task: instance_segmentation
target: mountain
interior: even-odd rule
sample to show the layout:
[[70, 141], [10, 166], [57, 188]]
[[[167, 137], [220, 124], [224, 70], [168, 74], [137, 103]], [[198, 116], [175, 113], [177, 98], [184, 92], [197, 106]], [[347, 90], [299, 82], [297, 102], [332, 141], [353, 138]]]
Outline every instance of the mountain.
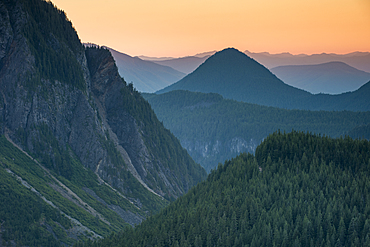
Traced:
[[159, 61], [166, 60], [175, 59], [175, 57], [153, 57], [142, 55], [138, 56], [137, 57], [139, 58], [146, 61]]
[[138, 56], [142, 59], [145, 60], [152, 61], [158, 64], [171, 67], [176, 70], [180, 71], [183, 73], [188, 74], [192, 72], [209, 57], [216, 53], [216, 51], [209, 51], [211, 52], [207, 52], [199, 53], [193, 56], [179, 57], [181, 58], [162, 57], [158, 58], [154, 57]]
[[294, 65], [280, 66], [270, 69], [270, 71], [287, 84], [314, 94], [320, 93], [331, 94], [338, 94], [351, 91], [354, 91], [370, 80], [370, 73], [358, 70], [342, 62], [331, 62], [315, 65]]
[[[369, 176], [370, 142], [361, 140], [352, 140], [351, 138], [337, 139], [296, 132], [287, 133], [275, 132], [263, 141], [258, 147], [255, 155], [243, 154], [221, 165], [208, 176], [207, 180], [199, 184], [158, 214], [151, 217], [136, 228], [97, 242], [93, 246], [261, 246], [368, 246], [370, 242], [370, 213]], [[92, 246], [90, 242], [76, 246]]]
[[311, 95], [305, 91], [294, 88], [285, 84], [263, 66], [236, 49], [232, 48], [228, 48], [215, 54], [208, 59], [192, 73], [188, 75], [179, 81], [163, 89], [158, 91], [158, 93], [168, 92], [174, 90], [186, 90], [207, 93], [211, 92], [221, 94], [224, 98], [270, 106], [276, 106], [284, 108], [291, 108], [295, 106]]
[[310, 106], [309, 108], [313, 110], [329, 110], [340, 111], [344, 110], [351, 111], [370, 111], [370, 102], [368, 101], [368, 97], [370, 93], [370, 81], [369, 81], [358, 89], [358, 90], [337, 95], [332, 95], [320, 94], [314, 95], [313, 99], [310, 99], [308, 103]]
[[[352, 67], [365, 72], [370, 73], [370, 52], [356, 52], [345, 54], [333, 54], [335, 53], [325, 54], [327, 53], [309, 55], [305, 54], [294, 55], [289, 53], [271, 54], [267, 52], [262, 52], [256, 53], [246, 50], [244, 53], [269, 69], [281, 66], [302, 65], [307, 65], [320, 64], [339, 61], [347, 64]], [[188, 56], [179, 58], [167, 57], [153, 57], [139, 56], [141, 59], [155, 62], [164, 65], [169, 66], [186, 74], [190, 73], [193, 71], [210, 56], [214, 55], [217, 51], [211, 51], [197, 54], [193, 56]], [[194, 58], [204, 58], [201, 60]]]
[[356, 52], [345, 54], [334, 54], [332, 53], [328, 54], [326, 53], [309, 55], [305, 54], [294, 55], [289, 53], [273, 54], [266, 52], [256, 53], [245, 51], [245, 55], [246, 54], [265, 66], [270, 69], [276, 67], [280, 66], [293, 65], [306, 65], [319, 64], [337, 61], [345, 63], [357, 69], [365, 72], [370, 73], [370, 52]]
[[208, 59], [192, 73], [186, 76], [179, 81], [161, 90], [157, 91], [158, 94], [176, 90], [187, 90], [195, 92], [212, 93], [217, 93], [221, 95], [225, 98], [250, 103], [288, 109], [323, 110], [333, 111], [331, 110], [370, 111], [370, 105], [368, 98], [370, 87], [369, 82], [364, 85], [354, 92], [335, 95], [320, 94], [316, 95], [291, 86], [284, 83], [273, 74], [265, 67], [243, 53], [233, 48], [228, 48], [215, 54]]
[[99, 238], [121, 230], [129, 224], [134, 225], [149, 215], [159, 211], [171, 201], [182, 195], [206, 176], [204, 169], [194, 162], [176, 138], [159, 122], [150, 106], [133, 87], [121, 78], [111, 53], [107, 49], [94, 47], [86, 48], [82, 45], [75, 30], [63, 11], [57, 9], [50, 1], [32, 0], [11, 0], [0, 2], [0, 144], [1, 199], [0, 203], [1, 245], [40, 246], [72, 245], [77, 239]]
[[213, 51], [198, 53], [195, 55], [193, 56], [196, 57], [202, 58], [205, 57], [209, 57], [215, 54], [217, 51], [213, 50], [215, 51]]
[[[294, 55], [289, 53], [271, 54], [267, 52], [262, 52], [256, 53], [246, 50], [244, 53], [269, 69], [281, 66], [300, 65], [309, 65], [326, 63], [339, 61], [347, 64], [352, 67], [365, 72], [370, 73], [370, 52], [356, 52], [345, 54], [332, 54], [334, 53], [326, 54], [327, 53], [309, 55], [305, 54]], [[143, 60], [153, 61], [153, 62], [171, 67], [186, 74], [190, 73], [193, 71], [210, 56], [214, 55], [217, 51], [211, 51], [197, 54], [193, 56], [188, 56], [179, 58], [167, 57], [154, 57], [138, 56]], [[201, 60], [195, 58], [203, 58]]]
[[208, 55], [207, 55], [203, 57], [192, 56], [177, 58], [167, 60], [155, 61], [154, 62], [161, 65], [166, 66], [172, 67], [174, 69], [182, 72], [183, 73], [188, 74], [192, 72], [200, 65], [210, 56]]
[[140, 92], [146, 92], [151, 93], [159, 90], [165, 87], [174, 83], [184, 77], [186, 75], [182, 72], [180, 72], [168, 66], [163, 66], [153, 62], [143, 60], [137, 57], [132, 57], [108, 47], [107, 48], [112, 54], [114, 58], [120, 74], [127, 82], [132, 83], [136, 89]]
[[186, 74], [190, 74], [192, 72], [202, 64], [208, 58], [216, 53], [216, 51], [212, 51], [208, 52], [204, 52], [196, 54], [193, 56], [189, 56], [177, 58], [167, 59], [162, 59], [154, 61], [155, 63], [171, 67]]
[[209, 173], [211, 169], [216, 168], [217, 164], [234, 157], [243, 152], [254, 153], [258, 145], [271, 133], [278, 130], [289, 132], [293, 129], [301, 131], [309, 131], [313, 133], [334, 137], [339, 137], [347, 134], [357, 138], [369, 136], [359, 127], [370, 124], [370, 112], [357, 112], [343, 111], [339, 112], [295, 110], [289, 110], [263, 106], [226, 99], [220, 95], [212, 93], [208, 94], [177, 90], [162, 94], [142, 94], [151, 105], [160, 120], [180, 141], [183, 146], [197, 163], [201, 164]]

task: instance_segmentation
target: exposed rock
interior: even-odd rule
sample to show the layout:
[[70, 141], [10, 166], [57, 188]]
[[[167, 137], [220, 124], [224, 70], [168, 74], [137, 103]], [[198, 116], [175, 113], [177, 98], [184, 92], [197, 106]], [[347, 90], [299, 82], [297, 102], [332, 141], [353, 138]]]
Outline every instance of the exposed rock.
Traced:
[[[57, 161], [59, 156], [68, 155], [76, 157], [83, 166], [93, 171], [108, 184], [123, 194], [134, 191], [132, 180], [128, 179], [126, 173], [130, 172], [144, 188], [151, 193], [169, 199], [175, 199], [206, 176], [204, 170], [189, 157], [169, 166], [148, 147], [148, 143], [152, 143], [149, 136], [145, 136], [143, 129], [143, 122], [138, 121], [131, 113], [124, 109], [124, 98], [121, 90], [130, 88], [118, 74], [117, 67], [110, 52], [104, 49], [84, 49], [77, 37], [68, 43], [56, 33], [43, 28], [41, 23], [32, 28], [40, 28], [40, 46], [45, 46], [43, 51], [33, 46], [25, 32], [26, 27], [34, 21], [33, 17], [18, 0], [5, 3], [0, 2], [0, 133], [7, 132], [10, 139], [33, 156], [48, 165], [57, 173], [66, 177], [71, 171], [60, 166]], [[73, 80], [55, 79], [38, 59], [39, 55], [49, 56], [44, 50], [55, 52], [56, 56], [67, 57], [77, 72]], [[110, 152], [112, 148], [121, 155], [124, 164], [118, 164]], [[142, 202], [137, 198], [132, 198], [139, 207]], [[167, 144], [171, 146], [180, 146], [178, 142]], [[84, 85], [78, 84], [80, 74]], [[66, 19], [61, 11], [61, 19]]]

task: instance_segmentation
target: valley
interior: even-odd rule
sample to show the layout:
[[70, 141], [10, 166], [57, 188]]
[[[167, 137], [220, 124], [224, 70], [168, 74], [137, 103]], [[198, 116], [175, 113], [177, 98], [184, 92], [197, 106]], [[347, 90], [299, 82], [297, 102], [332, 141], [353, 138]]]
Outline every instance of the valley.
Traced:
[[[369, 168], [369, 142], [364, 140], [353, 140], [349, 138], [334, 139], [306, 133], [293, 131], [289, 133], [275, 132], [267, 137], [257, 148], [255, 155], [244, 153], [220, 165], [210, 173], [207, 179], [196, 186], [185, 195], [167, 207], [162, 211], [126, 233], [96, 242], [96, 246], [246, 246], [366, 246], [369, 242], [369, 198], [368, 191], [370, 184], [368, 178]], [[88, 246], [92, 243], [82, 244], [76, 246]]]
[[[164, 124], [180, 141], [195, 161], [202, 165], [209, 172], [219, 164], [244, 152], [254, 153], [256, 148], [269, 134], [278, 130], [288, 132], [293, 130], [309, 132], [334, 137], [346, 136], [357, 127], [367, 125], [370, 121], [370, 112], [327, 111], [287, 110], [225, 99], [220, 95], [212, 93], [205, 94], [181, 90], [177, 90], [162, 94], [143, 94], [153, 108], [157, 116]], [[358, 133], [354, 138], [362, 138], [363, 134]]]
[[296, 55], [243, 52], [233, 48], [182, 57], [164, 57], [132, 56], [112, 48], [91, 43], [83, 43], [67, 14], [50, 1], [38, 0], [0, 0], [0, 246], [306, 246], [370, 246], [369, 170], [370, 162], [370, 74], [368, 53]]

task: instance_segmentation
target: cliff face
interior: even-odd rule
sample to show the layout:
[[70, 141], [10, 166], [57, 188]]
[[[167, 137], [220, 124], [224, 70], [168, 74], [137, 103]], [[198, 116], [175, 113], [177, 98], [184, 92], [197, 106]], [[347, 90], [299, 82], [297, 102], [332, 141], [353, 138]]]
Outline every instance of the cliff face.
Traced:
[[[30, 3], [26, 1], [14, 1], [0, 2], [0, 131], [39, 161], [47, 168], [68, 179], [76, 177], [71, 161], [75, 159], [81, 164], [95, 173], [102, 183], [106, 183], [119, 191], [139, 207], [145, 206], [145, 197], [140, 191], [171, 200], [181, 195], [191, 187], [205, 177], [205, 171], [193, 161], [179, 143], [163, 126], [156, 118], [148, 103], [131, 86], [127, 85], [119, 75], [114, 60], [106, 49], [90, 48], [85, 50], [63, 12], [54, 9], [53, 4], [35, 0]], [[66, 35], [57, 33], [58, 28], [43, 26], [42, 16], [49, 15], [56, 21], [50, 23], [62, 23], [72, 30], [67, 34], [75, 39], [65, 40]], [[145, 208], [158, 210], [160, 205], [151, 205], [150, 199]], [[40, 10], [41, 14], [35, 12], [40, 6], [51, 11]]]

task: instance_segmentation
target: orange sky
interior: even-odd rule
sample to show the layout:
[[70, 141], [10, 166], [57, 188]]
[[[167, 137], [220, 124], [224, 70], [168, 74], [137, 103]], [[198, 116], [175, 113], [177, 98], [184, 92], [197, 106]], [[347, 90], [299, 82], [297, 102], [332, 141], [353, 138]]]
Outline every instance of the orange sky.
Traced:
[[58, 8], [64, 10], [76, 29], [82, 42], [91, 42], [111, 47], [128, 55], [167, 56], [179, 57], [214, 50], [219, 50], [229, 47], [256, 52], [267, 51], [271, 53], [289, 52], [294, 54], [305, 53], [347, 53], [355, 51], [370, 51], [370, 0], [216, 0], [65, 0], [51, 0]]

